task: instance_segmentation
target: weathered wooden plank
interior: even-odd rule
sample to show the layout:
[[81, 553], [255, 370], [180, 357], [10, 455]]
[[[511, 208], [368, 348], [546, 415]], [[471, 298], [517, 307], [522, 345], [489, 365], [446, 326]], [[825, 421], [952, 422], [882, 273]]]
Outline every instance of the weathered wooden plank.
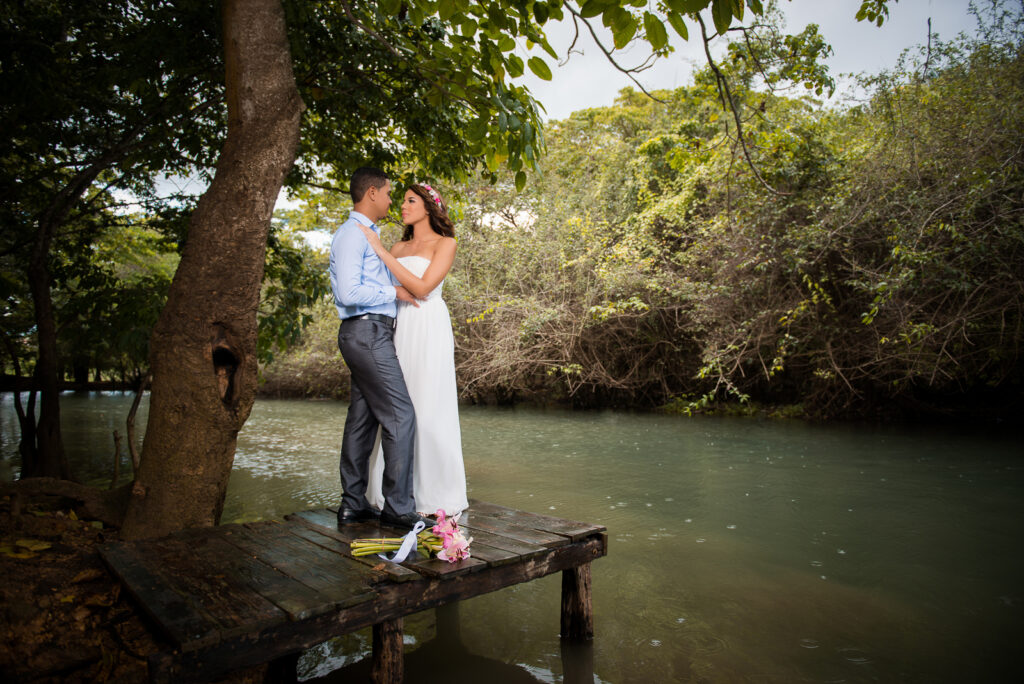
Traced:
[[468, 537], [472, 537], [471, 551], [475, 552], [476, 548], [481, 545], [500, 550], [508, 554], [512, 554], [512, 558], [525, 560], [547, 552], [550, 548], [543, 546], [524, 542], [477, 528], [473, 528], [463, 525]]
[[170, 590], [161, 575], [153, 570], [151, 557], [147, 554], [139, 555], [134, 544], [127, 542], [109, 542], [100, 547], [100, 555], [136, 601], [178, 648], [187, 643], [197, 644], [212, 643], [218, 641], [220, 625], [202, 612], [197, 612], [190, 603], [180, 593]]
[[286, 516], [286, 520], [297, 524], [288, 527], [291, 532], [330, 550], [345, 556], [368, 567], [380, 568], [381, 579], [399, 582], [422, 579], [419, 573], [396, 564], [386, 563], [375, 556], [360, 558], [352, 557], [349, 544], [352, 540], [362, 537], [374, 538], [384, 536], [379, 527], [372, 523], [359, 523], [345, 526], [342, 532], [324, 525], [323, 520], [324, 516], [310, 514], [319, 511], [304, 511]]
[[346, 558], [289, 533], [279, 521], [239, 526], [227, 532], [225, 539], [268, 566], [317, 592], [328, 600], [330, 609], [344, 608], [376, 597], [376, 593], [368, 588], [372, 575], [368, 572], [360, 572], [358, 567]]
[[513, 522], [476, 513], [470, 508], [460, 519], [460, 526], [472, 531], [479, 530], [529, 544], [553, 548], [567, 544], [572, 541], [568, 536], [522, 526]]
[[[158, 539], [135, 542], [133, 552], [160, 581], [167, 590], [184, 597], [195, 613], [210, 622], [218, 625], [217, 630], [178, 644], [183, 651], [198, 649], [223, 639], [252, 633], [286, 620], [287, 616], [282, 610], [237, 580], [226, 565], [223, 558], [209, 548], [209, 544], [190, 531]], [[180, 616], [175, 613], [168, 615], [156, 615], [155, 619], [168, 631], [176, 629], [175, 622]]]
[[[466, 599], [587, 563], [607, 553], [607, 537], [602, 533], [580, 541], [550, 549], [545, 554], [523, 562], [490, 568], [483, 572], [469, 573], [448, 579], [431, 579], [418, 582], [387, 583], [379, 586], [380, 597], [375, 601], [362, 603], [345, 610], [342, 615], [329, 614], [315, 617], [302, 623], [284, 622], [267, 629], [260, 636], [260, 654], [264, 661], [298, 650], [309, 648], [327, 639], [453, 601]], [[157, 681], [210, 680], [236, 669], [252, 665], [255, 646], [242, 638], [215, 645], [201, 652], [176, 654], [164, 653], [153, 655], [150, 660], [150, 675]]]
[[488, 567], [496, 567], [519, 561], [521, 556], [509, 551], [487, 545], [474, 538], [470, 551], [472, 557], [482, 561], [486, 563]]
[[411, 557], [406, 561], [402, 565], [429, 577], [442, 579], [455, 577], [467, 573], [482, 570], [487, 567], [487, 561], [472, 557], [452, 563], [434, 557], [427, 559], [417, 554], [415, 558]]
[[505, 520], [524, 527], [528, 527], [567, 536], [573, 541], [577, 541], [594, 533], [606, 531], [606, 526], [575, 521], [510, 508], [491, 503], [475, 500], [470, 500], [470, 511], [475, 514]]
[[333, 608], [333, 601], [328, 597], [261, 562], [251, 554], [226, 540], [228, 536], [239, 533], [241, 525], [229, 525], [216, 528], [207, 528], [188, 531], [188, 539], [194, 543], [197, 550], [202, 550], [202, 557], [226, 573], [225, 577], [248, 589], [250, 593], [261, 596], [285, 612], [289, 620], [302, 620], [328, 611]]

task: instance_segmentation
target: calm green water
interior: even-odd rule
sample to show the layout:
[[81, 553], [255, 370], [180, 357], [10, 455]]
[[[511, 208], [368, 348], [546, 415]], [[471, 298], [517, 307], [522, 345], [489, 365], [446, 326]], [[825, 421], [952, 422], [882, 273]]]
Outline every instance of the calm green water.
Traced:
[[[518, 508], [607, 525], [610, 555], [593, 563], [596, 638], [592, 650], [594, 679], [603, 682], [1024, 682], [1024, 663], [1016, 653], [1024, 634], [1024, 454], [1017, 438], [956, 430], [823, 426], [744, 419], [695, 419], [610, 412], [592, 413], [471, 407], [463, 409], [462, 424], [470, 496]], [[225, 522], [266, 518], [338, 502], [337, 457], [346, 405], [338, 402], [259, 400], [241, 435], [226, 504]], [[560, 579], [557, 575], [461, 603], [461, 641], [477, 659], [459, 656], [468, 665], [456, 681], [516, 681], [509, 668], [528, 681], [563, 682], [563, 667], [558, 636]], [[125, 395], [65, 395], [63, 407], [69, 452], [80, 480], [110, 477], [113, 429], [121, 429], [131, 399]], [[369, 635], [364, 632], [314, 648], [300, 662], [303, 678], [319, 677], [369, 655]], [[14, 476], [17, 428], [9, 394], [0, 406], [0, 466]], [[436, 635], [432, 612], [406, 620], [408, 658]]]

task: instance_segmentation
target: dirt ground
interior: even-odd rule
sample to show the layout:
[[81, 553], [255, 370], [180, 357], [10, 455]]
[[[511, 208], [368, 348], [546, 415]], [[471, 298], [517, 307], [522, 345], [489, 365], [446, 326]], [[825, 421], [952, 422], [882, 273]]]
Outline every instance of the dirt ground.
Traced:
[[95, 521], [80, 519], [69, 501], [54, 497], [36, 497], [29, 501], [13, 502], [9, 496], [0, 501], [0, 623], [0, 681], [9, 682], [146, 682], [146, 655], [166, 647], [158, 643], [95, 549], [99, 543], [117, 538], [117, 531]]
[[[147, 656], [170, 648], [106, 567], [96, 548], [100, 543], [119, 539], [118, 530], [86, 517], [73, 501], [59, 497], [37, 496], [16, 500], [4, 495], [0, 500], [0, 683], [48, 683], [113, 682], [128, 684], [148, 681]], [[270, 668], [258, 667], [234, 673], [217, 684], [252, 684], [276, 679]]]

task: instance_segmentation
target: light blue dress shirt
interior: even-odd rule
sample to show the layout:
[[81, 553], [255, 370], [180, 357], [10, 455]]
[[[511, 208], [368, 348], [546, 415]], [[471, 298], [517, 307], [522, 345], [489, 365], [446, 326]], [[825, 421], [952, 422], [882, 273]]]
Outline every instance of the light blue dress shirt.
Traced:
[[336, 306], [340, 318], [344, 319], [369, 313], [397, 316], [396, 292], [390, 272], [373, 250], [357, 223], [370, 226], [379, 236], [379, 227], [359, 212], [352, 211], [347, 219], [333, 235], [329, 261], [329, 276]]

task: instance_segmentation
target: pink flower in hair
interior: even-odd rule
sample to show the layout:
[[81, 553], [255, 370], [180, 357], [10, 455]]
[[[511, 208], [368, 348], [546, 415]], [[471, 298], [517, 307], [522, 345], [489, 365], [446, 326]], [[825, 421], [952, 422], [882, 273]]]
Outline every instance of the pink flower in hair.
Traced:
[[440, 196], [438, 192], [432, 188], [429, 184], [423, 183], [419, 183], [420, 187], [424, 188], [433, 200], [438, 207], [442, 206], [442, 201]]

